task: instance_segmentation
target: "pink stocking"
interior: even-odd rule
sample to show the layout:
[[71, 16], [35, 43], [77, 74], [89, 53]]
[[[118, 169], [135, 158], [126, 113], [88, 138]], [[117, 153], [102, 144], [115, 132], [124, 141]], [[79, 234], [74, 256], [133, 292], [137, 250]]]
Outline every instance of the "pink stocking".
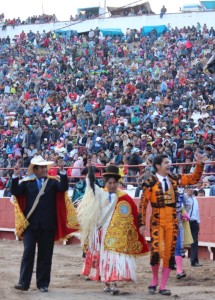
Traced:
[[151, 281], [151, 286], [157, 286], [158, 282], [158, 278], [159, 264], [155, 264], [157, 265], [151, 266], [153, 275], [153, 277]]
[[175, 256], [175, 258], [177, 269], [177, 274], [181, 274], [183, 270], [182, 271], [183, 258], [180, 256]]
[[168, 280], [171, 270], [170, 268], [164, 267], [163, 266], [162, 273], [161, 283], [160, 286], [160, 290], [162, 290], [166, 289], [166, 284]]

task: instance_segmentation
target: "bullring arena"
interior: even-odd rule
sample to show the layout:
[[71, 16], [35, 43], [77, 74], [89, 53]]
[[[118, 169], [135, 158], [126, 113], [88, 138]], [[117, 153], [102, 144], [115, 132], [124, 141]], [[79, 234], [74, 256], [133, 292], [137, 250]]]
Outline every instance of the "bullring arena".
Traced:
[[[151, 274], [149, 263], [149, 254], [143, 257], [138, 259], [138, 280], [137, 284], [129, 283], [120, 284], [121, 294], [117, 296], [110, 296], [102, 291], [103, 287], [101, 283], [86, 281], [80, 274], [83, 262], [81, 250], [78, 244], [64, 246], [59, 244], [55, 246], [53, 261], [52, 281], [50, 286], [49, 293], [43, 294], [39, 293], [35, 285], [35, 280], [34, 275], [30, 290], [27, 292], [16, 291], [13, 286], [17, 281], [19, 272], [20, 260], [22, 253], [22, 243], [17, 241], [0, 240], [0, 265], [1, 279], [0, 283], [1, 295], [1, 299], [17, 300], [21, 299], [32, 300], [41, 300], [45, 299], [64, 300], [74, 299], [81, 300], [108, 299], [115, 297], [125, 300], [130, 299], [160, 299], [161, 295], [149, 295], [147, 291], [147, 287], [149, 283]], [[215, 261], [203, 260], [203, 268], [191, 268], [188, 259], [185, 259], [184, 268], [188, 276], [181, 280], [175, 279], [175, 272], [172, 272], [168, 286], [171, 288], [172, 296], [168, 297], [162, 296], [162, 299], [174, 299], [211, 300], [215, 299]]]
[[[100, 299], [108, 299], [113, 296], [103, 293], [103, 285], [98, 282], [89, 281], [82, 277], [81, 273], [83, 262], [81, 247], [77, 238], [73, 237], [68, 241], [67, 245], [57, 242], [55, 246], [53, 260], [52, 278], [49, 293], [44, 295], [38, 292], [35, 283], [35, 273], [34, 273], [30, 290], [27, 292], [16, 291], [13, 287], [17, 282], [19, 273], [20, 261], [22, 256], [23, 246], [22, 242], [16, 241], [13, 231], [14, 222], [13, 207], [8, 198], [1, 198], [0, 205], [0, 250], [0, 267], [1, 279], [0, 283], [1, 293], [1, 299], [17, 300], [22, 299], [30, 300], [47, 299], [61, 300], [72, 299], [85, 299], [89, 300]], [[174, 299], [211, 300], [215, 299], [215, 271], [214, 250], [213, 246], [214, 231], [213, 202], [212, 197], [199, 198], [202, 225], [200, 232], [199, 252], [200, 260], [203, 265], [201, 268], [191, 268], [189, 258], [184, 258], [184, 269], [187, 273], [187, 277], [177, 281], [175, 271], [171, 272], [171, 277], [168, 285], [172, 292], [172, 296], [168, 297], [162, 296], [163, 299]], [[147, 287], [150, 281], [151, 273], [151, 269], [149, 263], [149, 254], [138, 258], [138, 277], [137, 284], [131, 283], [120, 283], [119, 287], [122, 292], [117, 297], [124, 300], [131, 299], [161, 299], [160, 294], [152, 295], [148, 294]], [[147, 240], [150, 232], [146, 231]]]

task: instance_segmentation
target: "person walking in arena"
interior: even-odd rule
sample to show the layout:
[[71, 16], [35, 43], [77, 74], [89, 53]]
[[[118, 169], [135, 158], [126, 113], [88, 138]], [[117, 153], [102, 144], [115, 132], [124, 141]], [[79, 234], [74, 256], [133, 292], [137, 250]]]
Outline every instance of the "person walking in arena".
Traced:
[[190, 221], [190, 225], [191, 233], [193, 238], [193, 242], [191, 245], [190, 252], [190, 256], [191, 266], [194, 267], [200, 267], [203, 265], [199, 263], [198, 252], [198, 239], [200, 228], [200, 215], [198, 202], [197, 198], [194, 195], [194, 188], [193, 186], [189, 186], [186, 190], [186, 199], [187, 197], [186, 204], [186, 209], [188, 213]]
[[27, 291], [30, 286], [33, 270], [36, 246], [37, 245], [36, 282], [37, 288], [42, 292], [48, 292], [51, 276], [51, 270], [54, 241], [67, 236], [77, 230], [77, 223], [75, 210], [66, 192], [68, 189], [68, 181], [66, 173], [63, 167], [65, 162], [58, 160], [59, 174], [60, 179], [47, 176], [47, 167], [54, 163], [51, 161], [46, 161], [40, 156], [35, 156], [31, 161], [28, 171], [28, 176], [20, 180], [20, 165], [15, 165], [11, 188], [11, 192], [14, 197], [15, 219], [16, 234], [19, 238], [23, 235], [24, 251], [21, 264], [19, 282], [14, 286], [16, 290]]
[[119, 173], [119, 168], [113, 165], [107, 167], [106, 171], [103, 175], [104, 181], [104, 189], [101, 188], [94, 184], [95, 177], [91, 167], [86, 179], [87, 185], [86, 191], [78, 210], [78, 220], [80, 225], [81, 235], [81, 243], [86, 252], [86, 256], [82, 274], [93, 280], [97, 280], [105, 283], [104, 291], [115, 295], [119, 293], [117, 286], [117, 282], [122, 281], [136, 281], [136, 266], [135, 257], [148, 252], [148, 247], [144, 237], [138, 232], [138, 211], [136, 206], [131, 197], [118, 187], [118, 183], [121, 177]]
[[143, 190], [140, 203], [139, 212], [139, 229], [142, 234], [144, 233], [146, 221], [146, 210], [149, 201], [152, 207], [152, 212], [150, 224], [151, 246], [151, 255], [150, 262], [153, 276], [149, 287], [148, 288], [149, 293], [155, 294], [158, 283], [158, 276], [160, 264], [160, 259], [163, 258], [163, 262], [162, 275], [160, 283], [159, 293], [162, 295], [171, 295], [171, 291], [165, 288], [171, 271], [174, 267], [175, 261], [175, 249], [178, 231], [178, 223], [176, 211], [176, 202], [178, 198], [177, 186], [185, 186], [191, 184], [197, 184], [202, 174], [206, 157], [197, 153], [195, 157], [197, 162], [193, 174], [185, 175], [175, 175], [170, 173], [171, 162], [168, 156], [164, 154], [155, 156], [153, 162], [153, 166], [156, 171], [156, 174], [151, 176], [149, 179], [143, 182]]

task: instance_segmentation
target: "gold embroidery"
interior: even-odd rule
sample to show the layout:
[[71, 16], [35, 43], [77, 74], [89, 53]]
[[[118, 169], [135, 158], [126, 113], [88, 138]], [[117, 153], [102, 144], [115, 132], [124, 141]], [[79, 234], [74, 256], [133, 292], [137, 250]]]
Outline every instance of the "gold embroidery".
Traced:
[[65, 198], [66, 214], [67, 217], [66, 221], [67, 227], [70, 228], [78, 229], [77, 215], [74, 207], [68, 194], [68, 192], [65, 193]]
[[[14, 203], [15, 219], [15, 231], [16, 235], [20, 238], [27, 227], [28, 227], [29, 223], [27, 219], [25, 217], [20, 207], [16, 197], [14, 195], [14, 200], [13, 205]], [[77, 229], [79, 228], [78, 225], [76, 212], [74, 207], [67, 192], [65, 194], [66, 218], [66, 224], [68, 228]]]
[[170, 189], [168, 191], [164, 192], [164, 201], [166, 205], [169, 204], [175, 203], [175, 198], [174, 191], [171, 183], [170, 185]]
[[131, 212], [131, 208], [130, 204], [126, 201], [120, 201], [117, 205], [111, 221], [106, 233], [105, 242], [105, 249], [127, 254], [137, 254], [141, 253], [143, 247], [142, 243], [138, 239], [138, 233], [136, 228], [134, 224], [134, 218]]
[[18, 201], [16, 197], [14, 195], [14, 203], [13, 201], [15, 216], [15, 233], [19, 239], [22, 235], [26, 228], [28, 227], [29, 223], [25, 217], [18, 203]]
[[119, 189], [118, 188], [117, 193], [118, 198], [123, 197], [121, 196], [126, 195], [126, 192], [122, 191], [124, 190]]

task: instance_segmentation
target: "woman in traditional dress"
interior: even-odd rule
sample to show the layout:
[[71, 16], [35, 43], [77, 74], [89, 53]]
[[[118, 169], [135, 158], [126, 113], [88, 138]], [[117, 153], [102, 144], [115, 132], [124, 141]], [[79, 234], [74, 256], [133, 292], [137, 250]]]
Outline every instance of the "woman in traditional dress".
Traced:
[[106, 168], [106, 173], [103, 174], [104, 180], [104, 189], [100, 188], [94, 184], [95, 180], [93, 169], [89, 168], [88, 175], [86, 179], [87, 185], [86, 191], [78, 210], [78, 215], [81, 233], [81, 242], [82, 246], [86, 251], [85, 261], [82, 274], [93, 280], [99, 280], [105, 283], [104, 291], [113, 294], [119, 293], [116, 282], [121, 281], [136, 281], [136, 267], [135, 256], [145, 254], [148, 250], [148, 246], [143, 236], [139, 234], [138, 225], [138, 217], [137, 208], [131, 197], [123, 191], [119, 189], [118, 184], [121, 177], [119, 174], [119, 168], [112, 165]]

